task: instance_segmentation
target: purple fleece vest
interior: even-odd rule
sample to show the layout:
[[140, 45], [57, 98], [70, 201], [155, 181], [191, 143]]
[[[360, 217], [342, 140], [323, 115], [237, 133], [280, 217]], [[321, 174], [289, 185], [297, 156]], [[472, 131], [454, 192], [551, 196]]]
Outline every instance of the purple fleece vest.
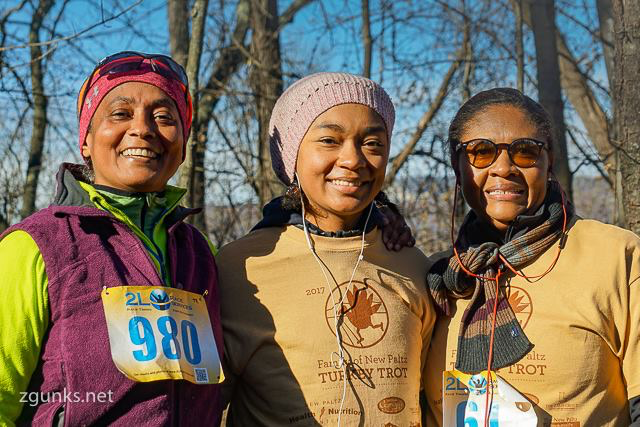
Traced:
[[[48, 278], [48, 292], [50, 311], [50, 324], [41, 354], [41, 361], [31, 381], [30, 390], [45, 393], [66, 391], [68, 397], [79, 391], [84, 398], [85, 391], [103, 392], [112, 391], [113, 403], [94, 403], [66, 402], [44, 403], [38, 406], [33, 421], [33, 425], [51, 425], [57, 412], [64, 410], [65, 425], [107, 425], [140, 426], [189, 425], [217, 425], [221, 411], [218, 400], [219, 385], [197, 385], [184, 381], [167, 380], [144, 383], [131, 381], [118, 371], [111, 358], [107, 328], [101, 298], [101, 288], [125, 285], [161, 285], [162, 281], [153, 263], [138, 237], [125, 225], [107, 213], [91, 207], [70, 207], [54, 206], [40, 211], [7, 230], [2, 236], [16, 230], [26, 231], [32, 237], [42, 253]], [[173, 286], [200, 294], [207, 290], [206, 301], [220, 358], [223, 353], [216, 266], [207, 242], [196, 229], [180, 220], [168, 229], [167, 251]]]

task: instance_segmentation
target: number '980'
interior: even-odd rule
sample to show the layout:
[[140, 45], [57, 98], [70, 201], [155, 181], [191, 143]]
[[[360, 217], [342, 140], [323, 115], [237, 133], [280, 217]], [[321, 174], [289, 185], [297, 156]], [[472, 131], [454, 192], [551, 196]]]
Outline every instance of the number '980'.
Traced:
[[[176, 320], [168, 316], [162, 316], [156, 320], [157, 329], [161, 336], [161, 345], [164, 356], [168, 359], [176, 360], [181, 358], [183, 352], [187, 361], [193, 365], [200, 364], [202, 357], [198, 337], [197, 330], [194, 324], [187, 320], [182, 320], [180, 324], [180, 330], [179, 332]], [[155, 334], [151, 323], [146, 317], [134, 316], [129, 320], [129, 333], [131, 341], [135, 345], [145, 346], [144, 349], [135, 350], [132, 352], [134, 357], [137, 361], [149, 361], [155, 359], [157, 355], [157, 347]], [[178, 332], [181, 334], [181, 340], [178, 339]], [[182, 350], [179, 342], [182, 341]]]

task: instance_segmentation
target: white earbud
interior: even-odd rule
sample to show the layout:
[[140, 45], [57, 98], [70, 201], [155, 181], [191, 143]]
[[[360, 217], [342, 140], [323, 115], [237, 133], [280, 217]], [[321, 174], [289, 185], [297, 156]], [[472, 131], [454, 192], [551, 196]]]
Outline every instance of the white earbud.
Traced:
[[[336, 369], [342, 369], [343, 377], [343, 392], [338, 413], [338, 427], [340, 427], [341, 417], [344, 404], [346, 399], [347, 383], [347, 366], [344, 355], [345, 353], [339, 329], [339, 316], [338, 307], [342, 307], [346, 295], [345, 291], [337, 305], [334, 296], [333, 287], [327, 274], [328, 267], [322, 261], [316, 252], [313, 244], [306, 224], [305, 211], [305, 207], [302, 192], [301, 181], [295, 172], [293, 177], [296, 178], [300, 194], [303, 228], [306, 239], [310, 250], [322, 272], [330, 292], [330, 296], [333, 304], [334, 324], [334, 331], [336, 338], [338, 348], [338, 352], [332, 352], [330, 358], [333, 366], [334, 355], [338, 355], [338, 360], [336, 365]], [[351, 275], [347, 289], [351, 289], [352, 282], [360, 262], [363, 258], [366, 231], [373, 209], [373, 204], [372, 202], [367, 216], [362, 233], [361, 246], [357, 261]]]

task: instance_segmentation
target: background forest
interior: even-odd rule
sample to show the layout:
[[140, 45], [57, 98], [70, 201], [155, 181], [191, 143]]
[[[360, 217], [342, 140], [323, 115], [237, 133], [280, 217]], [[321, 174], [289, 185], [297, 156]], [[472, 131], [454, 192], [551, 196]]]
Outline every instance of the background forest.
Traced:
[[[445, 147], [448, 123], [462, 102], [476, 92], [496, 86], [515, 86], [543, 104], [553, 117], [557, 137], [555, 174], [573, 200], [580, 215], [614, 223], [640, 232], [640, 80], [640, 0], [190, 0], [0, 0], [0, 179], [0, 230], [47, 204], [53, 196], [55, 171], [61, 161], [81, 162], [77, 147], [76, 93], [99, 59], [120, 49], [170, 54], [188, 70], [196, 109], [187, 158], [174, 181], [188, 189], [186, 205], [207, 207], [194, 221], [218, 246], [241, 236], [259, 219], [261, 205], [283, 191], [271, 169], [267, 136], [269, 116], [277, 97], [292, 81], [316, 71], [345, 71], [362, 74], [382, 83], [397, 105], [397, 118], [385, 191], [402, 209], [423, 251], [432, 252], [448, 246], [454, 181]], [[464, 212], [464, 205], [454, 209], [459, 218]]]

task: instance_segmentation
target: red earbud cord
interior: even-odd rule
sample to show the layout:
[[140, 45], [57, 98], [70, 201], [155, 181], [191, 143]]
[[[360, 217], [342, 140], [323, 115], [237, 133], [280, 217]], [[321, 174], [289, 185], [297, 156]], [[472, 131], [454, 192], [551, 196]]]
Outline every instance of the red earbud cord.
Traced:
[[[486, 395], [485, 408], [485, 419], [484, 426], [488, 427], [490, 415], [489, 390], [492, 390], [491, 366], [492, 362], [496, 321], [499, 298], [499, 281], [502, 274], [503, 266], [505, 266], [516, 275], [528, 279], [538, 279], [543, 277], [551, 271], [558, 261], [561, 251], [564, 247], [566, 238], [567, 214], [565, 203], [565, 196], [563, 191], [561, 191], [563, 214], [563, 226], [562, 233], [555, 257], [553, 261], [545, 272], [539, 275], [531, 276], [527, 276], [518, 272], [507, 260], [500, 252], [498, 255], [503, 264], [498, 270], [495, 277], [489, 277], [478, 275], [472, 272], [463, 264], [455, 245], [454, 230], [455, 213], [457, 205], [457, 201], [459, 185], [458, 179], [456, 179], [454, 194], [454, 201], [451, 218], [451, 240], [454, 253], [457, 260], [462, 270], [469, 276], [483, 280], [488, 280], [496, 282], [496, 296], [492, 313], [492, 321], [489, 350], [488, 358]], [[491, 399], [494, 395], [491, 391]]]

